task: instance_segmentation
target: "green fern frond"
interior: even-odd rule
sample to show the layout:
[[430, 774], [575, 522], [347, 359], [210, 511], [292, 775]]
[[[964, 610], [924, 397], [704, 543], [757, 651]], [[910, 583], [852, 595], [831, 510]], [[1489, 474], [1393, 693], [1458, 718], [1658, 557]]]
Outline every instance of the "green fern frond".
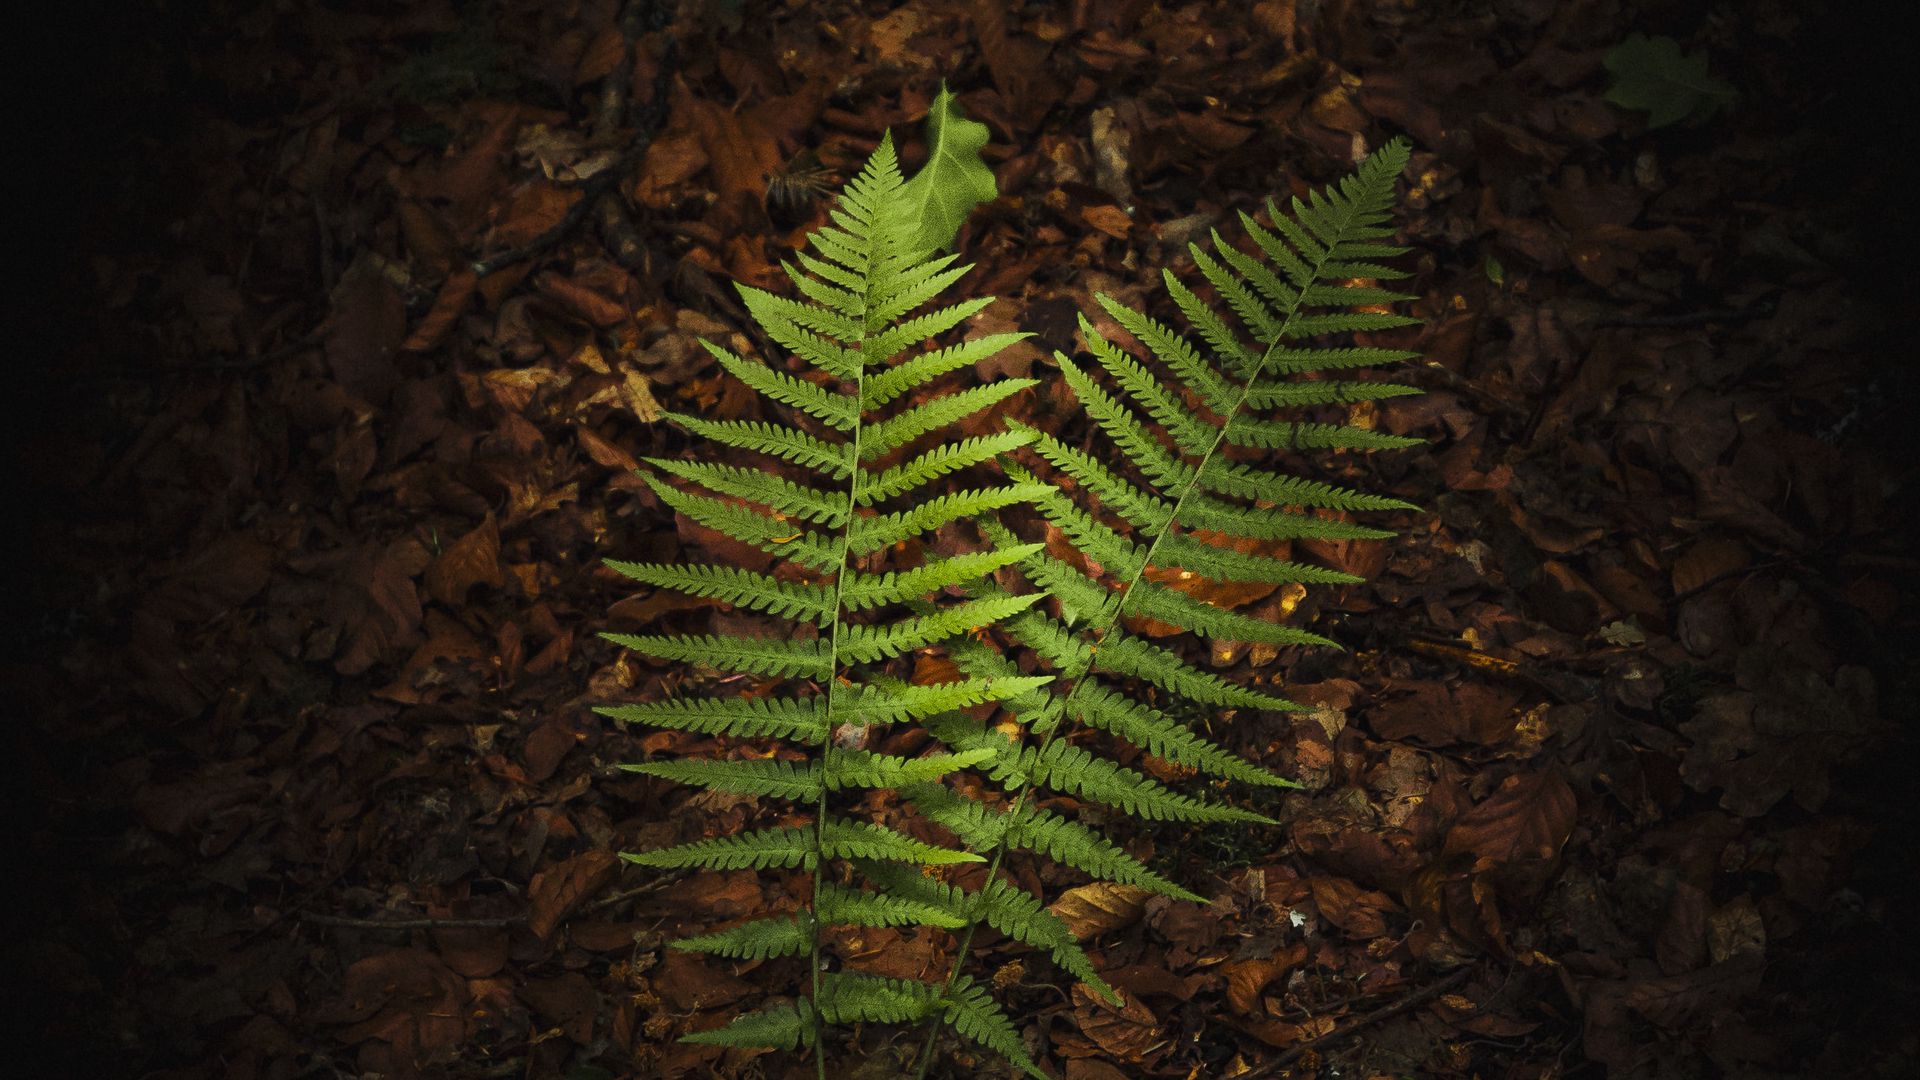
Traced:
[[1046, 950], [1058, 965], [1090, 988], [1116, 1005], [1120, 1003], [1119, 995], [1101, 977], [1064, 922], [1045, 908], [1040, 899], [1003, 879], [993, 879], [973, 900], [983, 920], [1000, 932], [1027, 945]]
[[1162, 759], [1230, 780], [1259, 786], [1298, 787], [1296, 783], [1280, 777], [1203, 738], [1178, 721], [1107, 688], [1097, 686], [1067, 703], [1067, 716], [1091, 727], [1109, 732]]
[[809, 1001], [800, 1000], [742, 1014], [720, 1028], [681, 1036], [679, 1042], [723, 1047], [766, 1048], [790, 1051], [815, 1045], [819, 1023]]
[[1044, 597], [1036, 594], [1024, 596], [999, 596], [970, 601], [921, 616], [910, 617], [889, 624], [842, 626], [839, 647], [842, 656], [864, 664], [891, 658], [997, 622], [1032, 605]]
[[702, 341], [702, 345], [736, 378], [767, 397], [798, 409], [841, 431], [851, 431], [859, 422], [860, 405], [857, 400], [773, 370], [761, 363], [744, 359], [710, 342]]
[[1030, 767], [1035, 781], [1055, 790], [1084, 797], [1119, 809], [1130, 815], [1158, 821], [1276, 823], [1261, 814], [1180, 794], [1133, 770], [1122, 767], [1065, 742], [1056, 741], [1039, 751], [1032, 752]]
[[829, 443], [799, 430], [757, 421], [713, 421], [672, 413], [664, 413], [666, 417], [693, 433], [726, 445], [759, 452], [839, 478], [850, 474], [854, 465], [851, 445]]
[[1015, 545], [931, 560], [922, 566], [911, 570], [874, 575], [852, 574], [842, 582], [841, 601], [851, 611], [892, 604], [905, 603], [922, 596], [983, 578], [1006, 566], [1012, 565], [1042, 550], [1044, 545], [1034, 544], [1026, 545]]
[[1003, 487], [958, 492], [929, 499], [909, 510], [881, 515], [863, 516], [854, 520], [847, 533], [849, 552], [857, 557], [873, 553], [952, 522], [984, 514], [1049, 494], [1054, 490], [1046, 485], [1016, 484]]
[[827, 570], [839, 565], [843, 558], [845, 539], [808, 531], [792, 522], [748, 506], [682, 492], [652, 477], [644, 477], [662, 501], [683, 515], [723, 534], [748, 543], [769, 553], [788, 557], [810, 569]]
[[792, 482], [763, 470], [751, 470], [727, 465], [656, 458], [646, 458], [646, 462], [656, 468], [699, 484], [717, 493], [735, 496], [759, 503], [781, 514], [831, 527], [839, 527], [845, 523], [847, 512], [844, 498], [838, 498], [814, 488]]
[[881, 892], [871, 892], [833, 883], [822, 883], [818, 899], [817, 917], [829, 925], [852, 925], [876, 927], [931, 926], [948, 929], [964, 926], [965, 920], [944, 905], [924, 903], [907, 897]]
[[823, 586], [784, 581], [765, 575], [718, 565], [697, 565], [677, 566], [605, 560], [608, 567], [636, 581], [704, 598], [720, 600], [738, 607], [790, 619], [802, 619], [822, 624], [830, 623], [833, 612], [833, 595]]
[[811, 920], [804, 917], [785, 916], [751, 921], [721, 932], [676, 940], [671, 943], [674, 949], [706, 953], [737, 959], [755, 960], [796, 955], [810, 950], [813, 932]]
[[1052, 1080], [1031, 1058], [1012, 1023], [984, 987], [963, 976], [954, 985], [945, 1000], [942, 1019], [960, 1035], [991, 1050], [1035, 1080]]
[[695, 636], [642, 636], [604, 632], [601, 637], [622, 647], [662, 660], [693, 663], [723, 671], [777, 677], [825, 678], [831, 670], [833, 659], [826, 642], [764, 639], [709, 635]]
[[[820, 1046], [822, 1024], [907, 1021], [942, 1015], [941, 987], [826, 970], [822, 924], [961, 926], [962, 918], [940, 904], [835, 883], [832, 864], [933, 867], [985, 861], [977, 852], [946, 848], [852, 816], [845, 790], [922, 787], [992, 756], [987, 750], [900, 754], [845, 746], [846, 733], [1026, 697], [1051, 677], [1007, 675], [911, 686], [888, 663], [998, 622], [1038, 602], [1039, 596], [985, 596], [943, 606], [933, 601], [1030, 556], [1036, 545], [996, 545], [990, 550], [934, 558], [911, 542], [936, 529], [1050, 493], [1050, 485], [961, 485], [958, 491], [929, 491], [935, 482], [1025, 445], [1026, 433], [996, 432], [959, 437], [957, 428], [1035, 383], [1011, 378], [972, 387], [940, 385], [1027, 336], [996, 333], [913, 356], [907, 350], [957, 326], [992, 300], [968, 300], [916, 314], [970, 270], [955, 259], [915, 249], [924, 230], [912, 216], [891, 141], [887, 138], [845, 189], [826, 226], [784, 265], [793, 297], [741, 286], [741, 301], [770, 339], [791, 352], [793, 360], [762, 361], [704, 342], [722, 369], [772, 404], [806, 415], [800, 425], [673, 416], [693, 435], [771, 460], [760, 463], [651, 459], [646, 483], [669, 511], [774, 556], [780, 566], [770, 574], [727, 567], [615, 562], [612, 568], [635, 581], [819, 626], [819, 637], [805, 640], [703, 635], [605, 635], [616, 644], [653, 657], [751, 675], [812, 680], [819, 692], [793, 698], [739, 698], [723, 701], [672, 700], [602, 708], [610, 718], [714, 735], [775, 739], [790, 744], [777, 758], [748, 748], [732, 758], [688, 757], [627, 765], [626, 771], [736, 794], [795, 801], [812, 810], [812, 826], [774, 828], [625, 856], [635, 864], [666, 869], [802, 869], [815, 877], [808, 909], [689, 939], [678, 947], [740, 959], [809, 954], [812, 994], [688, 1038], [711, 1046]], [[920, 441], [941, 443], [883, 472], [869, 466]], [[897, 548], [907, 568], [880, 565]]]
[[1023, 333], [1004, 333], [968, 340], [918, 357], [885, 371], [866, 382], [862, 404], [864, 408], [878, 408], [887, 404], [909, 389], [926, 384], [938, 376], [969, 366], [998, 354], [1002, 350], [1033, 335]]
[[1029, 438], [1023, 429], [967, 439], [939, 446], [876, 475], [861, 471], [855, 492], [856, 505], [869, 506], [901, 495], [932, 480], [958, 470], [989, 461], [1024, 444]]
[[[1099, 729], [1167, 761], [1239, 783], [1283, 788], [1291, 783], [1211, 741], [1097, 673], [1145, 681], [1175, 696], [1212, 706], [1297, 709], [1282, 697], [1241, 689], [1124, 630], [1127, 617], [1146, 617], [1213, 639], [1278, 644], [1334, 645], [1322, 636], [1206, 602], [1168, 583], [1193, 578], [1273, 584], [1355, 582], [1351, 575], [1295, 562], [1260, 542], [1385, 534], [1343, 519], [1350, 513], [1412, 509], [1402, 500], [1233, 459], [1222, 449], [1370, 452], [1412, 445], [1354, 424], [1253, 414], [1254, 409], [1376, 400], [1405, 392], [1388, 384], [1292, 382], [1286, 376], [1398, 359], [1389, 349], [1321, 345], [1325, 335], [1388, 330], [1414, 321], [1376, 309], [1409, 297], [1356, 279], [1371, 258], [1386, 257], [1394, 179], [1407, 163], [1405, 144], [1393, 143], [1334, 188], [1295, 202], [1292, 220], [1276, 215], [1271, 229], [1242, 214], [1254, 251], [1234, 247], [1216, 231], [1210, 247], [1189, 247], [1210, 299], [1166, 273], [1167, 292], [1205, 351], [1174, 328], [1106, 296], [1097, 297], [1107, 314], [1146, 354], [1136, 357], [1082, 316], [1078, 329], [1093, 366], [1056, 352], [1063, 381], [1097, 426], [1104, 445], [1089, 451], [1034, 432], [1032, 454], [1075, 483], [1034, 502], [1051, 529], [1049, 543], [1070, 543], [1078, 560], [1051, 549], [1026, 556], [1019, 573], [1058, 606], [1057, 620], [1039, 607], [1009, 618], [1001, 627], [1059, 679], [1010, 703], [1020, 726], [1017, 738], [958, 713], [929, 718], [928, 729], [952, 750], [982, 755], [977, 770], [1009, 793], [1008, 811], [924, 786], [901, 789], [919, 809], [971, 847], [990, 845], [996, 862], [1009, 847], [1035, 850], [1101, 877], [1175, 890], [1086, 829], [1030, 807], [1035, 787], [1064, 792], [1149, 820], [1272, 823], [1260, 814], [1177, 791], [1060, 738], [1069, 731]], [[1097, 978], [1084, 954], [1035, 898], [993, 875], [974, 903], [976, 916], [1022, 942], [1048, 949], [1079, 978]], [[965, 646], [950, 653], [963, 672], [983, 678], [1011, 666], [982, 646]], [[949, 974], [949, 1002], [991, 1003], [962, 994], [964, 952]], [[1018, 543], [1005, 528], [983, 528], [996, 548]], [[1024, 468], [1007, 466], [1016, 483], [1035, 481]], [[1075, 488], [1096, 500], [1098, 512], [1067, 493]], [[998, 1026], [993, 1037], [1010, 1050], [1011, 1034]], [[968, 594], [988, 597], [1000, 591], [983, 583]]]
[[816, 1006], [823, 1018], [834, 1024], [913, 1022], [934, 1015], [940, 1007], [939, 988], [921, 982], [844, 972], [821, 974], [821, 994]]
[[699, 786], [726, 793], [798, 800], [817, 798], [820, 791], [820, 779], [814, 766], [776, 760], [712, 760], [692, 758], [664, 761], [623, 764], [621, 770]]
[[718, 870], [815, 868], [818, 852], [813, 831], [801, 828], [783, 827], [708, 839], [650, 852], [622, 853], [622, 858], [637, 865], [668, 869], [698, 868]]
[[986, 861], [979, 854], [945, 848], [917, 841], [880, 825], [828, 817], [822, 824], [820, 830], [820, 851], [831, 858], [899, 862], [925, 866], [935, 866]]
[[825, 696], [808, 698], [774, 698], [678, 699], [594, 708], [595, 713], [623, 722], [644, 724], [660, 728], [743, 738], [773, 738], [810, 745], [824, 742], [828, 734]]
[[1052, 681], [1052, 676], [1022, 676], [1015, 675], [972, 679], [894, 689], [861, 686], [862, 693], [848, 701], [838, 719], [843, 723], [871, 726], [906, 722], [987, 703], [1015, 698]]

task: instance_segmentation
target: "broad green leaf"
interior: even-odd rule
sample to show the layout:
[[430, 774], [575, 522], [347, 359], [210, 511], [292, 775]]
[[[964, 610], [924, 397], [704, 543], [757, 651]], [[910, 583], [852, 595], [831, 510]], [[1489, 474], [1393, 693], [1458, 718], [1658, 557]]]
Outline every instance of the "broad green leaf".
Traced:
[[954, 104], [953, 94], [943, 85], [926, 118], [927, 162], [902, 188], [903, 212], [920, 224], [915, 248], [924, 252], [950, 246], [969, 213], [977, 206], [993, 200], [999, 194], [993, 173], [978, 153], [990, 137], [986, 125], [967, 119]]
[[1709, 73], [1705, 54], [1684, 55], [1677, 40], [1663, 36], [1650, 38], [1642, 34], [1633, 34], [1609, 51], [1603, 63], [1614, 79], [1606, 100], [1624, 108], [1648, 112], [1648, 129], [1659, 129], [1687, 119], [1699, 123], [1734, 103], [1738, 95], [1731, 85]]

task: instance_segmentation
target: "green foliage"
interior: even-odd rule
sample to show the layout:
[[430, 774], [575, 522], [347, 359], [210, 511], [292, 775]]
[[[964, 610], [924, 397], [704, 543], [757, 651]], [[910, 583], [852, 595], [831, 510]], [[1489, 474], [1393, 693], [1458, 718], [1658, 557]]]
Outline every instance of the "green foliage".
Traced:
[[1613, 79], [1606, 100], [1625, 108], [1648, 113], [1648, 129], [1656, 129], [1683, 121], [1701, 123], [1735, 102], [1737, 95], [1731, 84], [1710, 75], [1705, 54], [1684, 55], [1677, 40], [1663, 36], [1650, 38], [1642, 34], [1632, 34], [1609, 51], [1603, 62]]
[[[649, 459], [648, 485], [663, 506], [775, 557], [772, 573], [722, 566], [610, 563], [623, 576], [785, 623], [767, 633], [606, 635], [612, 642], [657, 660], [746, 676], [747, 697], [671, 699], [601, 708], [613, 720], [724, 738], [721, 752], [627, 764], [629, 773], [792, 804], [785, 824], [624, 857], [658, 869], [798, 870], [813, 877], [808, 904], [678, 942], [676, 947], [736, 960], [806, 957], [802, 993], [686, 1039], [715, 1046], [811, 1049], [824, 1079], [827, 1025], [929, 1022], [922, 1077], [939, 1031], [950, 1029], [1034, 1077], [1045, 1077], [1009, 1016], [965, 969], [978, 925], [1039, 951], [1098, 995], [1120, 1000], [1066, 924], [1003, 868], [1008, 852], [1026, 852], [1094, 877], [1189, 901], [1202, 899], [1056, 807], [1096, 803], [1110, 816], [1246, 835], [1272, 819], [1229, 798], [1269, 809], [1291, 782], [1239, 754], [1193, 721], [1218, 709], [1296, 711], [1285, 697], [1233, 683], [1145, 636], [1147, 619], [1222, 642], [1338, 647], [1328, 638], [1206, 600], [1187, 581], [1241, 582], [1257, 587], [1354, 583], [1360, 579], [1273, 550], [1290, 539], [1360, 540], [1392, 535], [1350, 517], [1412, 508], [1394, 497], [1284, 470], [1295, 456], [1358, 456], [1414, 443], [1316, 413], [1416, 392], [1345, 374], [1411, 358], [1362, 337], [1413, 323], [1389, 308], [1409, 298], [1374, 283], [1399, 278], [1388, 220], [1407, 146], [1392, 142], [1336, 187], [1241, 220], [1246, 240], [1193, 246], [1191, 283], [1166, 272], [1167, 306], [1181, 325], [1098, 296], [1114, 338], [1083, 316], [1084, 355], [1055, 354], [1063, 381], [1097, 428], [1092, 449], [1024, 425], [959, 438], [954, 428], [1035, 384], [1023, 378], [955, 389], [943, 380], [1024, 336], [1009, 334], [917, 351], [985, 306], [979, 299], [921, 311], [968, 269], [932, 253], [994, 187], [977, 154], [986, 130], [958, 116], [944, 90], [929, 118], [930, 164], [904, 183], [886, 141], [788, 270], [798, 299], [742, 286], [745, 307], [793, 360], [776, 367], [709, 345], [713, 358], [792, 421], [676, 419], [687, 431], [755, 459], [716, 461]], [[953, 932], [954, 967], [939, 983], [883, 978], [825, 962], [822, 930], [839, 925]], [[1192, 792], [1120, 763], [1116, 742], [1219, 782]], [[979, 533], [973, 551], [924, 555], [921, 538], [966, 521]], [[907, 682], [911, 657], [942, 653], [959, 676]], [[847, 790], [898, 793], [859, 804], [888, 807], [888, 824], [853, 817]], [[959, 481], [955, 473], [994, 464], [1003, 482]], [[910, 724], [936, 744], [900, 739], [873, 730]], [[1038, 514], [1050, 535], [1023, 538]]]
[[[1145, 352], [1136, 354], [1083, 317], [1079, 325], [1091, 363], [1056, 352], [1063, 379], [1104, 437], [1090, 452], [1026, 427], [1031, 463], [1005, 465], [1020, 484], [1054, 485], [1032, 503], [1054, 532], [1054, 544], [1021, 557], [1017, 568], [1031, 592], [983, 581], [968, 590], [973, 597], [1045, 596], [1048, 603], [1010, 614], [1000, 628], [1056, 677], [1004, 702], [1018, 726], [957, 713], [929, 718], [928, 727], [950, 750], [980, 757], [974, 768], [1005, 793], [990, 803], [932, 783], [903, 789], [920, 810], [999, 867], [1007, 849], [1031, 850], [1101, 878], [1194, 899], [1087, 828], [1031, 805], [1041, 788], [1106, 806], [1131, 819], [1221, 825], [1272, 823], [1263, 814], [1166, 786], [1105, 756], [1105, 742], [1060, 738], [1090, 730], [1206, 775], [1268, 791], [1295, 785], [1193, 730], [1189, 715], [1213, 707], [1297, 710], [1283, 698], [1236, 686], [1138, 635], [1134, 622], [1146, 618], [1227, 643], [1334, 646], [1327, 638], [1210, 603], [1178, 586], [1192, 579], [1263, 584], [1352, 583], [1354, 576], [1270, 555], [1262, 542], [1307, 537], [1354, 539], [1389, 535], [1345, 520], [1348, 514], [1412, 509], [1401, 500], [1277, 470], [1277, 453], [1365, 454], [1414, 444], [1357, 425], [1273, 412], [1377, 400], [1414, 392], [1410, 387], [1321, 376], [1409, 359], [1404, 351], [1324, 339], [1392, 330], [1415, 322], [1387, 309], [1412, 297], [1371, 284], [1406, 276], [1382, 262], [1404, 251], [1387, 243], [1395, 180], [1408, 161], [1408, 146], [1395, 141], [1335, 187], [1292, 202], [1290, 216], [1269, 202], [1266, 223], [1242, 214], [1248, 247], [1236, 247], [1215, 232], [1210, 247], [1191, 246], [1198, 286], [1164, 273], [1169, 297], [1197, 341], [1165, 321], [1102, 296], [1103, 311]], [[1073, 938], [1012, 880], [992, 874], [968, 908], [972, 919], [1050, 953], [1059, 966], [1100, 993], [1111, 994]], [[947, 983], [948, 1023], [1032, 1072], [1029, 1060], [983, 1010], [991, 998], [966, 976], [965, 934]], [[989, 644], [966, 641], [948, 650], [961, 671], [974, 678], [1002, 678], [1028, 669]], [[997, 548], [1011, 552], [1020, 541], [1005, 525], [983, 527]], [[931, 1059], [932, 1037], [922, 1053], [921, 1077]]]
[[952, 93], [943, 85], [926, 118], [927, 163], [907, 184], [903, 193], [906, 204], [919, 222], [918, 243], [923, 250], [936, 250], [951, 244], [969, 213], [978, 205], [992, 201], [998, 194], [994, 175], [979, 154], [990, 136], [986, 125], [966, 119], [954, 103]]
[[[770, 338], [792, 351], [794, 362], [774, 366], [709, 344], [708, 351], [729, 374], [793, 416], [790, 421], [674, 419], [692, 434], [741, 453], [734, 461], [650, 459], [646, 482], [663, 507], [773, 556], [782, 565], [773, 574], [720, 565], [609, 564], [626, 578], [763, 615], [769, 633], [604, 635], [615, 644], [654, 659], [799, 684], [789, 692], [720, 699], [682, 698], [601, 708], [613, 720], [767, 744], [744, 753], [647, 761], [623, 766], [629, 772], [728, 793], [798, 803], [812, 824], [762, 829], [624, 856], [634, 864], [662, 869], [801, 870], [816, 878], [808, 908], [683, 940], [677, 947], [738, 960], [807, 955], [817, 975], [804, 996], [688, 1038], [725, 1046], [818, 1047], [821, 1024], [916, 1021], [948, 1013], [941, 986], [822, 971], [822, 927], [834, 925], [957, 927], [968, 913], [885, 885], [920, 880], [920, 869], [984, 862], [986, 857], [853, 817], [833, 797], [844, 790], [921, 788], [993, 756], [985, 748], [905, 756], [842, 745], [833, 734], [924, 720], [1033, 693], [1051, 678], [1010, 673], [907, 686], [887, 666], [1033, 607], [1042, 597], [1002, 594], [943, 601], [943, 595], [1035, 554], [1038, 546], [1019, 543], [886, 566], [884, 553], [916, 544], [936, 529], [1049, 493], [1045, 485], [1001, 483], [934, 495], [927, 485], [1025, 444], [1026, 433], [955, 434], [954, 428], [1034, 384], [1022, 378], [957, 389], [943, 379], [1022, 338], [1008, 333], [922, 353], [911, 347], [954, 326], [983, 305], [977, 300], [915, 314], [968, 270], [951, 256], [933, 257], [923, 231], [936, 216], [965, 211], [952, 197], [980, 143], [943, 95], [932, 121], [936, 153], [917, 189], [905, 184], [886, 140], [788, 271], [799, 300], [742, 287], [742, 299]], [[1045, 916], [1001, 903], [1030, 939], [1052, 942], [1061, 935]], [[995, 1040], [1005, 1035], [976, 1006], [962, 1003], [969, 1030]], [[847, 865], [868, 868], [865, 886], [829, 878]]]

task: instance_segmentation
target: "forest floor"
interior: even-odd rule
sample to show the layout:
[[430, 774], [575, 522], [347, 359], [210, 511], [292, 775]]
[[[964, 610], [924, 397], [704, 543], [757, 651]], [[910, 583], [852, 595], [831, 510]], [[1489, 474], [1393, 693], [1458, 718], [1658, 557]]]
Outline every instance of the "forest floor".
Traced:
[[[37, 507], [5, 660], [28, 886], [16, 918], [21, 1009], [78, 1077], [736, 1077], [796, 1075], [790, 1062], [674, 1042], [783, 988], [776, 969], [665, 951], [675, 935], [764, 907], [785, 887], [773, 874], [668, 875], [619, 864], [613, 853], [739, 828], [762, 810], [612, 769], [682, 737], [616, 730], [588, 707], [704, 688], [600, 641], [598, 630], [724, 625], [729, 613], [623, 585], [599, 560], [696, 558], [716, 542], [681, 526], [631, 474], [637, 458], [684, 449], [660, 409], [735, 417], [748, 404], [695, 343], [746, 332], [730, 280], [779, 287], [779, 259], [887, 128], [909, 149], [941, 79], [988, 125], [1001, 193], [962, 233], [963, 295], [999, 295], [974, 330], [1038, 332], [1000, 371], [1046, 373], [1096, 291], [1131, 293], [1232, 212], [1330, 180], [1395, 133], [1414, 141], [1403, 219], [1425, 360], [1395, 375], [1425, 388], [1362, 419], [1431, 446], [1372, 459], [1376, 484], [1422, 506], [1392, 542], [1309, 549], [1370, 582], [1311, 593], [1291, 616], [1349, 648], [1214, 653], [1222, 674], [1279, 685], [1314, 712], [1241, 718], [1218, 736], [1306, 786], [1271, 805], [1280, 827], [1201, 835], [1116, 823], [1122, 842], [1212, 901], [1112, 904], [1088, 946], [1129, 1004], [1108, 1008], [998, 939], [976, 943], [1059, 1077], [1861, 1077], [1913, 1075], [1916, 911], [1908, 714], [1915, 689], [1910, 371], [1887, 365], [1882, 309], [1902, 286], [1876, 208], [1911, 201], [1895, 170], [1900, 124], [1853, 87], [1878, 54], [1845, 20], [1790, 3], [1075, 0], [1074, 4], [690, 3], [661, 31], [609, 0], [421, 4], [129, 5], [47, 146], [89, 144], [92, 167], [43, 176], [71, 208], [29, 225], [60, 245], [43, 311], [59, 361], [23, 378], [13, 474]], [[1673, 37], [1738, 90], [1732, 108], [1661, 129], [1607, 100], [1606, 53], [1633, 32]], [[855, 951], [911, 974], [938, 961], [941, 933], [874, 934]], [[1052, 427], [1060, 401], [1040, 393], [1011, 411]]]

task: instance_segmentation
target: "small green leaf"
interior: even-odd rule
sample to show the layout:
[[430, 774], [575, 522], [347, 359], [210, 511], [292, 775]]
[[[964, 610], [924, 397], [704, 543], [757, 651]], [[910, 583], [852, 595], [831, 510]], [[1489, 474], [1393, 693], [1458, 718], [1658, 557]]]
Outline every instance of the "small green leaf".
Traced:
[[998, 194], [994, 175], [979, 153], [990, 137], [986, 125], [967, 119], [953, 103], [953, 94], [943, 85], [926, 118], [927, 162], [900, 190], [904, 211], [920, 223], [916, 249], [924, 252], [950, 246], [969, 213], [977, 206], [993, 200]]
[[1658, 129], [1686, 119], [1698, 123], [1733, 103], [1737, 96], [1733, 86], [1709, 74], [1705, 54], [1684, 55], [1675, 39], [1632, 34], [1607, 54], [1603, 63], [1614, 79], [1606, 99], [1624, 108], [1647, 112], [1649, 129]]

